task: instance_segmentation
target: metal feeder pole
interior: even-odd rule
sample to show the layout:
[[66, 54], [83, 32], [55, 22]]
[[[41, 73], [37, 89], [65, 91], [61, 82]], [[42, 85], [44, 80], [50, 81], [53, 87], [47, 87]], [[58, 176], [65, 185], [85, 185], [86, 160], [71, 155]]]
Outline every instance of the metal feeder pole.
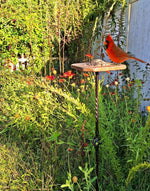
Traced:
[[98, 122], [98, 93], [99, 77], [99, 72], [96, 72], [95, 81], [95, 116], [96, 120], [95, 125], [96, 125], [95, 130], [95, 136], [93, 140], [93, 144], [95, 148], [95, 152], [96, 164], [96, 178], [97, 176], [96, 183], [96, 191], [99, 191], [98, 178], [98, 174], [99, 158], [99, 139], [100, 141], [99, 137], [99, 133]]

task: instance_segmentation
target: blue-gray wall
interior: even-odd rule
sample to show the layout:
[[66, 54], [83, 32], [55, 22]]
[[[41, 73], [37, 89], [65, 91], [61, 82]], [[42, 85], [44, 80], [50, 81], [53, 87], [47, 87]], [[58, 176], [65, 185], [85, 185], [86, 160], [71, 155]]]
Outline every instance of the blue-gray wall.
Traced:
[[[126, 50], [132, 53], [134, 56], [144, 60], [150, 63], [150, 0], [136, 0], [138, 1], [131, 0], [129, 4], [128, 12], [127, 17], [127, 48]], [[142, 104], [140, 108], [141, 110], [145, 110], [146, 106], [150, 105], [150, 66], [148, 66], [149, 69], [146, 69], [146, 64], [138, 62], [136, 66], [135, 65], [134, 67], [135, 63], [130, 61], [129, 63], [130, 65], [130, 70], [131, 78], [135, 78], [143, 80], [144, 84], [143, 85], [142, 93], [143, 99]]]

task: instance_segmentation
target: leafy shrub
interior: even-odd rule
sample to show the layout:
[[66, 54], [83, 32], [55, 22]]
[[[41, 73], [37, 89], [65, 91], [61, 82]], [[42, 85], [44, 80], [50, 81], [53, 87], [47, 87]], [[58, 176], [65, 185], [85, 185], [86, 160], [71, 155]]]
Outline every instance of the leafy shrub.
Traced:
[[29, 59], [30, 66], [27, 68], [32, 68], [32, 72], [39, 73], [43, 68], [45, 76], [53, 66], [58, 69], [60, 73], [63, 73], [70, 63], [82, 61], [85, 57], [85, 53], [90, 53], [92, 49], [92, 42], [99, 36], [103, 36], [99, 43], [96, 51], [96, 55], [102, 56], [103, 52], [101, 52], [100, 46], [103, 42], [104, 38], [103, 31], [103, 27], [107, 28], [105, 25], [105, 18], [109, 15], [111, 19], [108, 24], [109, 32], [114, 30], [117, 23], [121, 24], [122, 22], [115, 16], [115, 12], [122, 7], [124, 7], [126, 1], [124, 0], [99, 1], [87, 0], [78, 1], [74, 0], [69, 1], [65, 0], [35, 0], [31, 1], [23, 0], [9, 0], [1, 2], [1, 10], [0, 8], [1, 16], [0, 21], [1, 39], [0, 43], [1, 57], [0, 63], [4, 65], [10, 62], [16, 65], [18, 61], [17, 57], [23, 54]]

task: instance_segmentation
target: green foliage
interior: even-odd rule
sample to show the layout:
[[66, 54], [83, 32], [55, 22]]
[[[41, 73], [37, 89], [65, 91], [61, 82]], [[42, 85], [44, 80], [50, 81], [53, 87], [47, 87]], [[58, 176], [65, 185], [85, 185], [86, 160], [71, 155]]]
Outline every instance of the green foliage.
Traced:
[[149, 168], [150, 168], [150, 164], [145, 162], [141, 164], [136, 165], [138, 166], [132, 167], [132, 168], [129, 173], [126, 181], [126, 185], [128, 186], [133, 178], [136, 172], [140, 171], [144, 171]]
[[72, 179], [71, 173], [68, 173], [68, 180], [66, 180], [66, 184], [61, 185], [61, 189], [62, 188], [68, 187], [70, 190], [74, 191], [72, 180], [71, 177]]
[[[27, 66], [37, 73], [44, 67], [44, 76], [49, 72], [51, 67], [59, 68], [59, 72], [63, 73], [68, 64], [75, 62], [81, 61], [85, 58], [85, 54], [91, 52], [93, 40], [100, 35], [102, 36], [101, 43], [103, 42], [104, 34], [102, 34], [108, 31], [103, 31], [107, 24], [105, 18], [109, 17], [111, 21], [108, 28], [109, 32], [116, 27], [117, 23], [121, 23], [116, 16], [115, 12], [122, 7], [125, 8], [125, 0], [113, 0], [109, 1], [105, 0], [101, 1], [85, 0], [80, 1], [78, 0], [37, 0], [9, 0], [1, 2], [1, 7], [0, 12], [1, 16], [0, 20], [1, 40], [0, 45], [1, 59], [0, 61], [3, 66], [8, 62], [12, 62], [15, 66], [17, 63], [17, 56], [23, 54], [29, 59], [30, 66]], [[48, 65], [49, 70], [47, 71], [46, 65]], [[102, 57], [102, 53], [100, 49], [100, 54]]]
[[[96, 177], [95, 177], [91, 179], [90, 175], [93, 170], [93, 168], [88, 169], [88, 166], [86, 162], [84, 170], [80, 165], [79, 167], [80, 171], [84, 174], [84, 177], [81, 183], [81, 187], [80, 185], [78, 180], [76, 176], [77, 181], [75, 182], [72, 180], [73, 178], [70, 171], [70, 173], [68, 173], [68, 180], [66, 180], [66, 184], [61, 185], [61, 188], [63, 188], [67, 187], [71, 190], [73, 191], [77, 189], [77, 186], [79, 190], [82, 191], [82, 189], [81, 188], [83, 184], [83, 190], [91, 191], [95, 191], [95, 189], [93, 185], [92, 184], [96, 179]], [[77, 184], [77, 185], [75, 184], [76, 182]]]
[[[84, 173], [84, 177], [83, 181], [84, 179], [86, 183], [84, 187], [83, 188], [83, 189], [88, 191], [93, 190], [95, 190], [94, 186], [92, 184], [96, 179], [96, 177], [92, 178], [91, 179], [90, 175], [93, 170], [93, 168], [88, 169], [88, 166], [86, 162], [84, 170], [82, 167], [79, 167], [79, 169]], [[83, 182], [82, 184], [84, 185]]]
[[[35, 76], [28, 76], [22, 73], [9, 73], [9, 71], [1, 71], [0, 76], [1, 87], [0, 102], [0, 138], [7, 142], [9, 141], [21, 146], [21, 150], [24, 151], [22, 157], [26, 158], [26, 162], [29, 166], [33, 165], [31, 170], [35, 177], [35, 184], [38, 185], [34, 188], [39, 188], [43, 185], [46, 187], [53, 187], [53, 184], [55, 177], [59, 171], [65, 172], [67, 162], [65, 159], [67, 154], [67, 150], [69, 147], [73, 148], [78, 147], [75, 149], [77, 153], [80, 146], [80, 142], [78, 142], [81, 136], [80, 130], [84, 119], [87, 118], [86, 116], [90, 115], [90, 111], [86, 108], [85, 104], [80, 102], [79, 98], [73, 97], [73, 96], [64, 85], [63, 92], [58, 82], [56, 83], [57, 78], [54, 85], [48, 78], [38, 78]], [[47, 177], [50, 171], [52, 179]], [[64, 178], [59, 177], [60, 180]], [[75, 163], [79, 163], [76, 160]], [[41, 179], [43, 176], [44, 180]]]
[[[8, 149], [7, 146], [0, 144], [0, 190], [23, 190], [27, 190], [29, 186], [31, 189], [35, 186], [34, 181], [34, 175], [32, 174], [30, 169], [28, 168], [27, 167], [26, 163], [22, 159], [23, 156], [21, 154], [18, 147], [11, 145], [11, 149]], [[30, 179], [30, 185], [28, 184], [29, 182]]]
[[17, 58], [18, 54], [24, 53], [29, 59], [32, 68], [33, 64], [35, 72], [39, 72], [43, 66], [48, 63], [51, 65], [53, 60], [52, 57], [58, 58], [60, 68], [60, 72], [64, 72], [65, 52], [65, 47], [71, 40], [76, 38], [80, 34], [83, 23], [84, 18], [88, 14], [92, 7], [91, 0], [87, 1], [71, 1], [61, 0], [57, 1], [53, 0], [49, 1], [50, 0], [36, 0], [32, 1], [22, 0], [17, 1], [15, 0], [9, 0], [5, 2], [2, 2], [0, 11], [1, 13], [0, 27], [1, 31], [1, 42], [0, 46], [1, 52], [1, 58], [4, 63], [8, 59], [15, 64], [17, 63]]
[[[55, 74], [54, 78], [46, 77], [38, 77], [34, 75], [29, 76], [24, 72], [17, 72], [11, 73], [8, 71], [1, 71], [0, 76], [0, 136], [1, 142], [8, 150], [12, 150], [11, 145], [16, 145], [14, 149], [17, 155], [10, 155], [16, 159], [11, 170], [17, 177], [14, 184], [17, 187], [20, 183], [25, 190], [27, 186], [30, 190], [39, 189], [56, 190], [67, 189], [65, 186], [72, 190], [95, 190], [94, 186], [95, 176], [95, 151], [91, 141], [95, 135], [95, 86], [94, 75], [86, 74], [74, 74], [69, 71], [65, 74], [63, 78]], [[122, 88], [117, 81], [109, 82], [109, 86], [106, 87], [102, 86], [103, 80], [99, 84], [99, 125], [100, 139], [99, 162], [99, 175], [98, 180], [100, 188], [104, 190], [108, 190], [123, 191], [127, 190], [131, 191], [135, 189], [147, 191], [149, 189], [148, 185], [149, 181], [148, 169], [142, 168], [141, 164], [148, 164], [149, 160], [149, 150], [150, 146], [149, 137], [149, 132], [150, 128], [149, 121], [150, 118], [147, 119], [139, 113], [140, 95], [141, 84], [140, 80], [132, 81], [128, 79]], [[10, 160], [5, 156], [0, 169], [4, 169]], [[14, 187], [3, 174], [5, 180], [2, 189], [6, 186]], [[72, 183], [72, 176], [78, 176], [78, 183]], [[136, 89], [137, 96], [132, 98]], [[8, 170], [8, 178], [10, 176]], [[63, 185], [62, 189], [59, 185]]]

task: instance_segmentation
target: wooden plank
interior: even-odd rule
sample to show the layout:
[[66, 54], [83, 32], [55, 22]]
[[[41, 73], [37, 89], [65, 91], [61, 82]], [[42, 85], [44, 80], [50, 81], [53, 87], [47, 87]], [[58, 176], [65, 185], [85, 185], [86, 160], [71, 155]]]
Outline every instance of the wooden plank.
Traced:
[[122, 64], [118, 64], [108, 63], [105, 62], [105, 65], [103, 61], [103, 64], [92, 65], [89, 63], [75, 63], [71, 65], [71, 68], [74, 69], [79, 70], [85, 72], [98, 72], [109, 71], [113, 71], [122, 70], [126, 69], [126, 65]]

